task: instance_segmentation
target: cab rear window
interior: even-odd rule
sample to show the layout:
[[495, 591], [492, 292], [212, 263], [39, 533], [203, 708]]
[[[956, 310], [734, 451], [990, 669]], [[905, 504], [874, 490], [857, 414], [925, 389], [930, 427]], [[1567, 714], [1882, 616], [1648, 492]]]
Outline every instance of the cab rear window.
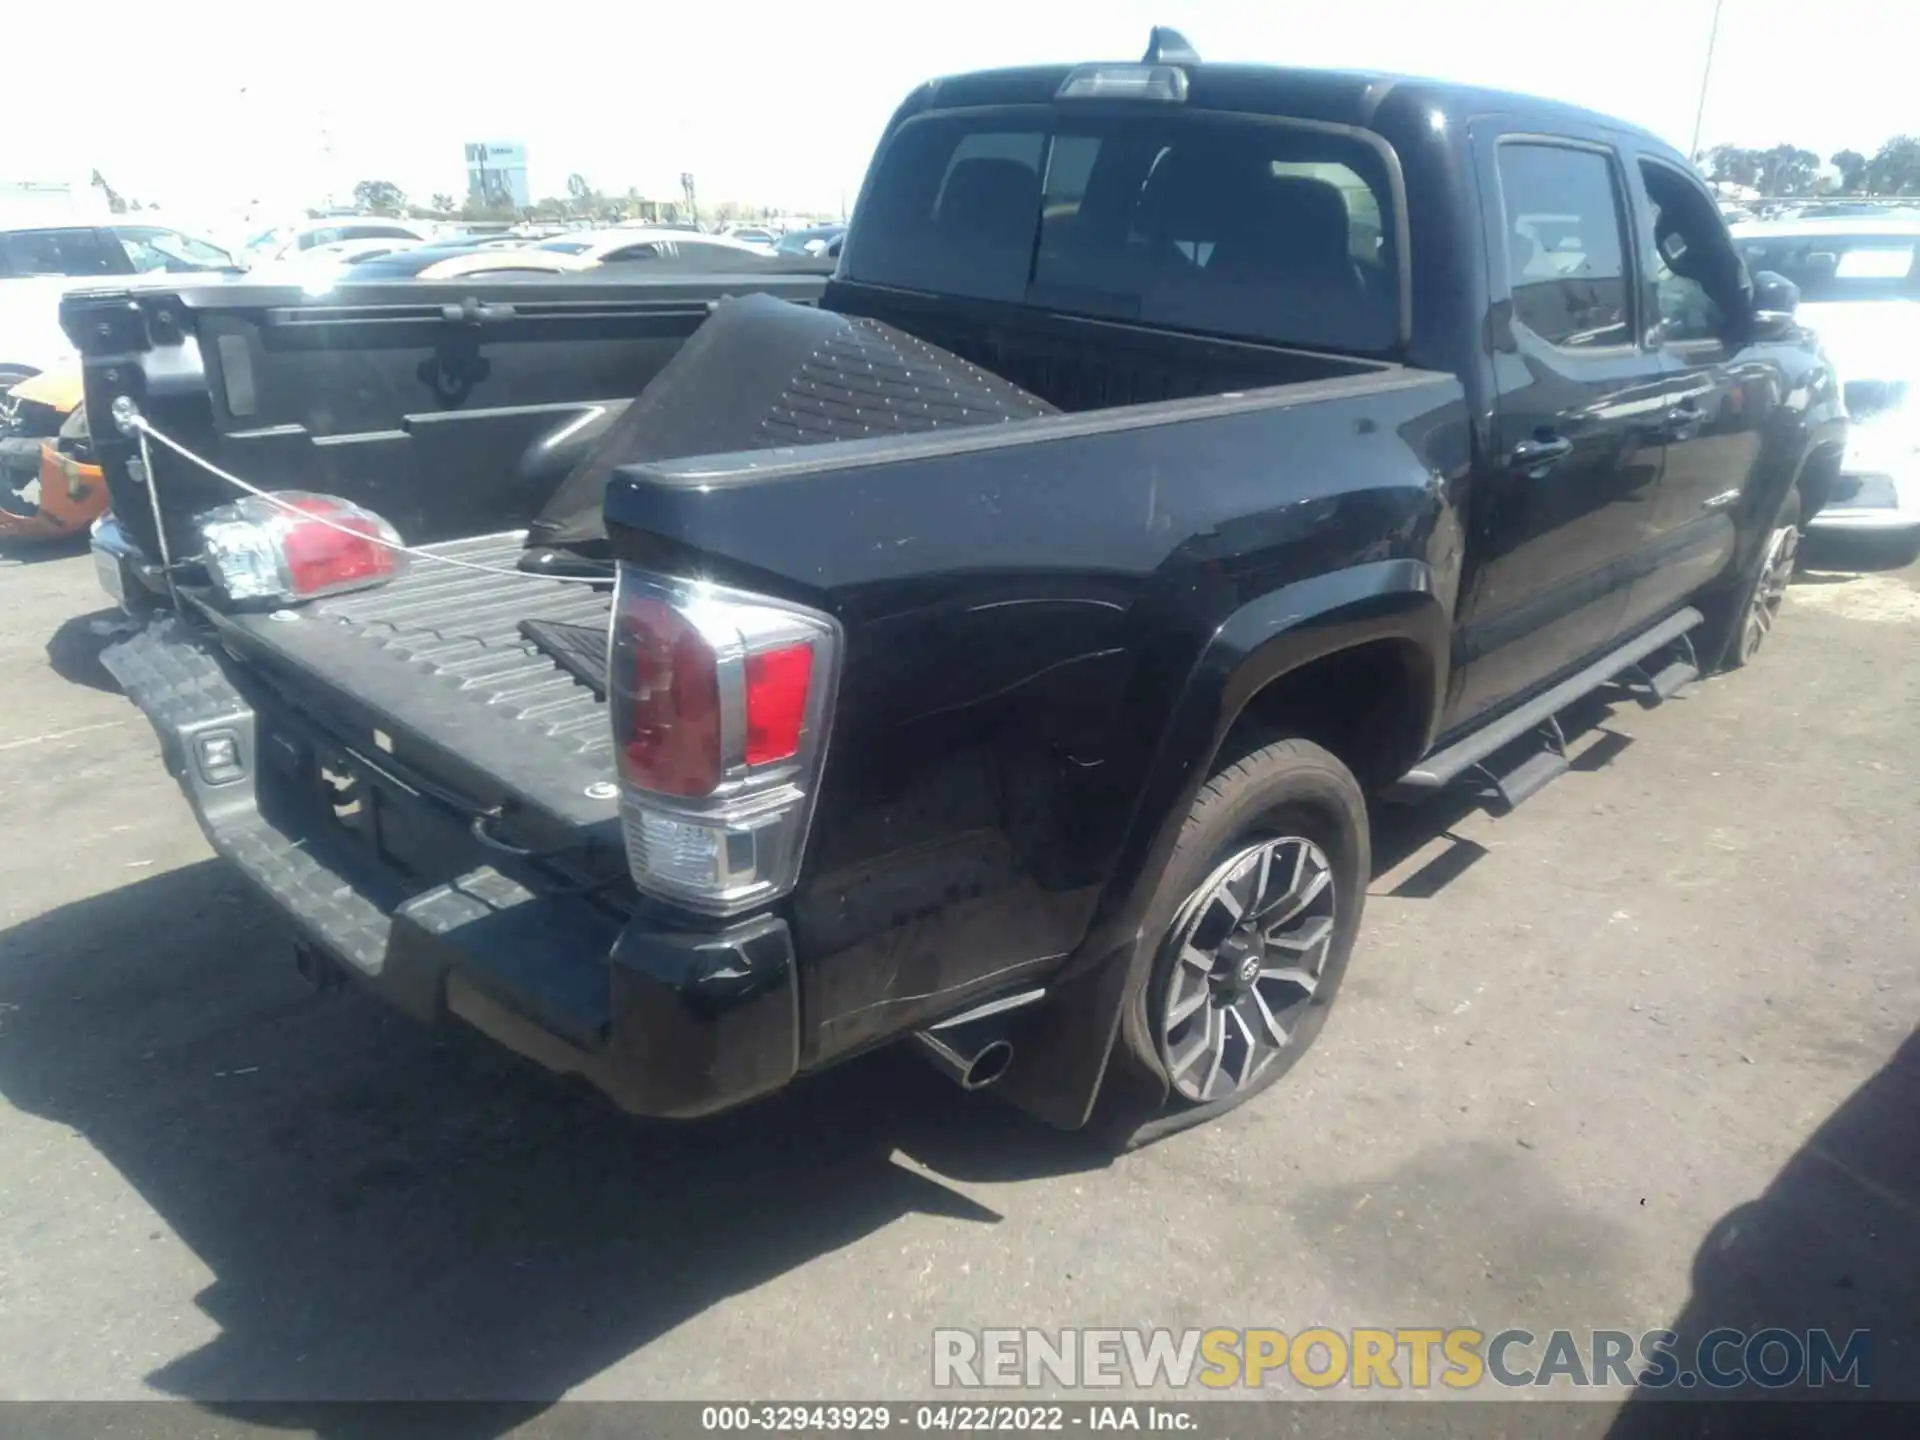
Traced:
[[1183, 113], [1083, 118], [1032, 109], [998, 113], [925, 116], [900, 127], [879, 158], [843, 263], [848, 279], [1281, 343], [1372, 353], [1391, 351], [1398, 335], [1399, 304], [1391, 183], [1381, 150], [1351, 134], [1295, 124]]

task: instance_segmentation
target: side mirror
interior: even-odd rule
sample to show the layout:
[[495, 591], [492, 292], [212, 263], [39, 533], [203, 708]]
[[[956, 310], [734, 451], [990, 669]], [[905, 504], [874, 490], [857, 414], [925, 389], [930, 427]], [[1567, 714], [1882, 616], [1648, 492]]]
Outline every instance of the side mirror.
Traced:
[[1780, 274], [1770, 271], [1760, 271], [1753, 278], [1751, 308], [1756, 317], [1769, 314], [1790, 317], [1796, 312], [1800, 297], [1799, 287]]

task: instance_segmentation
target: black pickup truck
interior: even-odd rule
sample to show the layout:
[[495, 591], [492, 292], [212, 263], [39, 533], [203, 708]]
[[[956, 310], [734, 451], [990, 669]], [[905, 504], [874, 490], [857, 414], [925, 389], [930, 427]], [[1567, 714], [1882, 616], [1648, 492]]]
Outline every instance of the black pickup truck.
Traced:
[[[453, 1017], [649, 1116], [691, 1117], [740, 1103], [872, 1046], [909, 1037], [969, 1088], [987, 1084], [1053, 1122], [1141, 1137], [1221, 1111], [1279, 1078], [1322, 1026], [1357, 937], [1370, 864], [1369, 801], [1472, 784], [1513, 805], [1567, 767], [1556, 713], [1606, 683], [1658, 702], [1700, 672], [1750, 661], [1776, 616], [1803, 521], [1833, 478], [1845, 437], [1833, 378], [1778, 277], [1746, 274], [1708, 191], [1670, 146], [1612, 119], [1533, 99], [1389, 76], [1211, 65], [1163, 32], [1143, 62], [974, 73], [916, 89], [883, 134], [834, 275], [365, 284], [318, 296], [244, 281], [70, 300], [63, 324], [81, 350], [115, 514], [95, 535], [102, 580], [142, 626], [104, 658], [156, 731], [212, 842], [292, 921], [300, 963], [319, 981], [350, 977], [424, 1018]], [[201, 461], [294, 501], [249, 499]]]

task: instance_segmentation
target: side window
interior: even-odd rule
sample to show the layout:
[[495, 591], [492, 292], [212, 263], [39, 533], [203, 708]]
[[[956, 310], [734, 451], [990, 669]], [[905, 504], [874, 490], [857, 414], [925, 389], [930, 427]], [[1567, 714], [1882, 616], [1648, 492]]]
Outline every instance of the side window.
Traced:
[[52, 276], [79, 277], [127, 272], [131, 268], [121, 256], [109, 252], [94, 230], [81, 228], [20, 231], [0, 237], [0, 249], [6, 252], [5, 271], [14, 276]]
[[1741, 262], [1715, 206], [1702, 191], [1674, 169], [1643, 160], [1640, 169], [1652, 212], [1654, 248], [1649, 258], [1649, 272], [1655, 280], [1663, 339], [1668, 342], [1718, 339], [1725, 333], [1727, 309], [1740, 282]]
[[648, 260], [659, 258], [662, 249], [658, 244], [649, 242], [626, 247], [604, 257], [604, 263]]
[[1546, 341], [1568, 350], [1630, 344], [1629, 291], [1623, 239], [1625, 223], [1611, 159], [1599, 152], [1541, 143], [1522, 142], [1499, 145], [1497, 159], [1504, 213], [1507, 273], [1515, 320]]

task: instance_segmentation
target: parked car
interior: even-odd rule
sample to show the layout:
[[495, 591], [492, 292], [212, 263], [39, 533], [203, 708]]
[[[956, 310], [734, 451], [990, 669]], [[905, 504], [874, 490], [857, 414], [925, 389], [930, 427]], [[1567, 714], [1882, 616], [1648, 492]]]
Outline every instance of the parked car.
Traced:
[[779, 239], [775, 246], [776, 252], [785, 255], [837, 258], [841, 241], [846, 229], [846, 225], [826, 225], [788, 232]]
[[107, 508], [107, 489], [102, 471], [92, 461], [80, 370], [76, 364], [72, 369], [57, 369], [20, 382], [0, 394], [0, 541], [47, 542], [80, 536]]
[[552, 252], [538, 247], [507, 249], [480, 247], [468, 253], [444, 257], [418, 271], [416, 278], [423, 281], [466, 279], [476, 280], [517, 276], [574, 274], [594, 267], [593, 262], [578, 256]]
[[[517, 251], [526, 248], [523, 244], [500, 248], [492, 238], [470, 237], [465, 239], [402, 245], [377, 253], [348, 259], [337, 278], [342, 281], [356, 281], [411, 278], [446, 260], [482, 252], [498, 253], [501, 248]], [[367, 242], [377, 244], [389, 244], [395, 242]]]
[[343, 242], [365, 240], [393, 240], [420, 243], [434, 238], [431, 227], [422, 223], [386, 217], [336, 217], [274, 227], [257, 233], [246, 242], [246, 249], [255, 261], [288, 260], [306, 251]]
[[[1845, 426], [1831, 370], [1793, 318], [1794, 286], [1744, 269], [1710, 194], [1672, 146], [1622, 122], [1550, 102], [1423, 80], [1207, 64], [1160, 31], [1146, 61], [952, 76], [909, 95], [881, 138], [833, 281], [770, 273], [465, 289], [457, 306], [371, 295], [350, 308], [244, 285], [69, 302], [91, 408], [126, 424], [97, 443], [117, 505], [95, 540], [102, 578], [145, 627], [104, 659], [155, 729], [214, 846], [291, 922], [308, 973], [353, 979], [424, 1019], [449, 1015], [646, 1115], [701, 1116], [895, 1039], [1062, 1126], [1098, 1120], [1134, 1141], [1223, 1112], [1274, 1082], [1310, 1047], [1341, 987], [1370, 878], [1369, 797], [1422, 797], [1459, 784], [1514, 806], [1569, 767], [1556, 716], [1609, 682], [1654, 705], [1703, 672], [1752, 662], [1778, 615], [1800, 522], [1838, 468]], [[271, 489], [312, 492], [290, 513], [246, 501], [172, 444]], [[149, 491], [126, 472], [141, 426], [156, 434]], [[191, 369], [216, 335], [247, 371]]]
[[776, 232], [762, 226], [750, 225], [728, 225], [720, 232], [723, 236], [743, 243], [772, 249], [780, 238]]
[[682, 262], [706, 260], [733, 264], [745, 259], [764, 259], [773, 253], [772, 247], [726, 236], [662, 228], [622, 228], [578, 232], [538, 242], [535, 248], [575, 257], [587, 263], [616, 264], [660, 260]]
[[417, 248], [426, 243], [402, 236], [373, 239], [360, 239], [334, 242], [315, 246], [298, 254], [295, 263], [341, 264], [347, 265]]
[[0, 229], [0, 394], [32, 375], [77, 363], [77, 357], [58, 323], [59, 296], [76, 286], [139, 275], [165, 276], [219, 271], [235, 267], [231, 255], [218, 247], [168, 227], [152, 226], [45, 225]]
[[1920, 218], [1878, 218], [1853, 216], [1761, 222], [1735, 227], [1735, 239], [1749, 267], [1776, 271], [1800, 287], [1802, 319], [1818, 333], [1842, 380], [1852, 424], [1841, 473], [1825, 506], [1809, 522], [1812, 532], [1880, 549], [1891, 564], [1920, 559], [1920, 263]]

